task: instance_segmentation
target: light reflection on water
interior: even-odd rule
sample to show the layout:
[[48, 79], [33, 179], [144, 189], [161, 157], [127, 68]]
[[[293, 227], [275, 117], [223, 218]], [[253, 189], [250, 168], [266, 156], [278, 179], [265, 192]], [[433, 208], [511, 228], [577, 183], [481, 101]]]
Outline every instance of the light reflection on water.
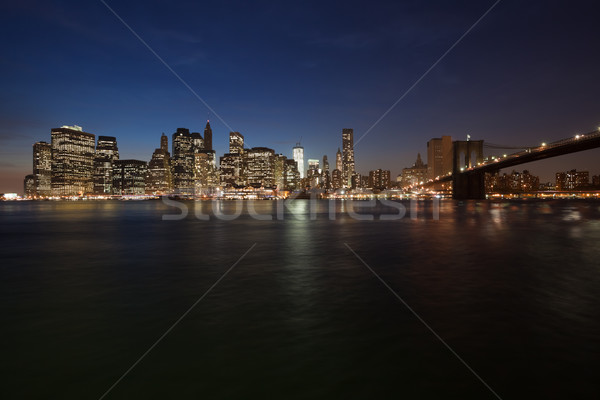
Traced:
[[[479, 382], [402, 306], [344, 246], [346, 242], [504, 398], [584, 398], [600, 389], [596, 377], [600, 354], [600, 261], [600, 210], [595, 202], [441, 202], [439, 219], [434, 218], [432, 202], [416, 202], [417, 218], [382, 221], [379, 216], [398, 212], [394, 207], [355, 205], [356, 212], [375, 215], [372, 221], [359, 221], [346, 214], [351, 203], [298, 200], [285, 204], [283, 218], [279, 218], [277, 201], [253, 201], [252, 208], [263, 220], [253, 219], [244, 202], [241, 217], [230, 221], [214, 217], [212, 202], [186, 202], [190, 215], [183, 221], [162, 221], [162, 215], [180, 212], [160, 202], [66, 202], [0, 203], [2, 274], [0, 293], [4, 326], [3, 398], [98, 398], [204, 291], [256, 241], [257, 246], [173, 332], [110, 394], [110, 398], [171, 397], [247, 398], [251, 397], [314, 398], [346, 397], [357, 398], [398, 397], [419, 398], [493, 398]], [[238, 204], [224, 200], [214, 205], [219, 213], [234, 215]], [[196, 212], [212, 216], [208, 222], [195, 218]]]

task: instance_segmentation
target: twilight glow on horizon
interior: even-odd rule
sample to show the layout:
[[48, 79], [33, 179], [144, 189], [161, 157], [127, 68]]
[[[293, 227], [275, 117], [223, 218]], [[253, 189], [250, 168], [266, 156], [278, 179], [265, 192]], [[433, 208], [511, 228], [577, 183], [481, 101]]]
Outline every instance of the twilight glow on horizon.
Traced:
[[[292, 158], [292, 149], [301, 138], [305, 159], [335, 159], [343, 128], [354, 128], [355, 141], [368, 131], [381, 116], [417, 82], [401, 101], [355, 146], [356, 171], [364, 174], [379, 168], [390, 170], [393, 177], [415, 162], [418, 153], [425, 158], [427, 140], [446, 135], [514, 146], [531, 146], [591, 131], [600, 125], [599, 93], [596, 11], [595, 3], [499, 2], [421, 81], [417, 81], [491, 8], [495, 1], [428, 2], [364, 2], [294, 4], [255, 2], [106, 2], [139, 35], [173, 71], [161, 62], [101, 1], [23, 1], [0, 5], [2, 42], [0, 110], [0, 192], [22, 192], [24, 175], [31, 173], [32, 143], [50, 140], [50, 129], [76, 124], [92, 134], [117, 137], [122, 158], [149, 160], [163, 132], [169, 136], [179, 127], [201, 132], [208, 117], [212, 123], [214, 148], [219, 156], [227, 151], [230, 128], [243, 134], [248, 147], [265, 146]], [[552, 181], [555, 172], [577, 168], [600, 174], [597, 149], [517, 167], [539, 175], [542, 181]], [[221, 118], [217, 118], [192, 91], [198, 94]]]

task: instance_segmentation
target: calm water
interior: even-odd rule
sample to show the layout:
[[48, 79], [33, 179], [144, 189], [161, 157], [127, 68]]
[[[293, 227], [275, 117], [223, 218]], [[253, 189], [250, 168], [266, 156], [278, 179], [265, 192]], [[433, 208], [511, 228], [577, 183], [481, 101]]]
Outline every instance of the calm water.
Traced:
[[[318, 202], [311, 221], [311, 202], [299, 199], [287, 209], [283, 220], [258, 221], [245, 212], [236, 220], [198, 220], [191, 209], [187, 219], [163, 222], [162, 215], [179, 212], [159, 201], [133, 202], [58, 202], [0, 203], [0, 297], [2, 325], [0, 399], [97, 399], [255, 242], [249, 254], [104, 398], [108, 399], [159, 398], [195, 399], [418, 398], [492, 399], [496, 397], [344, 246], [345, 242], [504, 399], [543, 398], [598, 398], [600, 386], [600, 202], [526, 202], [516, 203], [442, 202], [439, 220], [432, 218], [431, 202], [417, 204], [418, 219], [358, 221], [346, 215], [343, 203], [336, 203], [331, 221], [327, 201]], [[251, 203], [258, 213], [276, 215], [276, 202], [262, 201]], [[222, 202], [224, 212], [233, 212], [234, 203]], [[376, 215], [392, 212], [378, 205]], [[206, 212], [212, 203], [197, 203]]]

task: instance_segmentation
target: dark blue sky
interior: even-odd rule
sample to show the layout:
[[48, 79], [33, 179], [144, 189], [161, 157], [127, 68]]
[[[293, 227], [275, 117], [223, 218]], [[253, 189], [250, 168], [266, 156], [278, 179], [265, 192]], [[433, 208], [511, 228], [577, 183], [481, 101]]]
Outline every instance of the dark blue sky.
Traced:
[[[358, 139], [495, 1], [279, 2], [218, 1], [112, 1], [108, 3], [232, 128], [245, 134], [248, 146], [266, 146], [291, 157], [291, 147], [302, 137], [306, 158], [321, 158], [324, 153], [334, 160], [344, 126], [353, 128]], [[418, 151], [426, 158], [426, 140], [446, 134], [460, 140], [466, 136], [501, 144], [536, 145], [600, 127], [600, 31], [598, 27], [599, 7], [592, 1], [501, 1], [449, 55], [356, 147], [357, 170], [363, 174], [374, 168], [390, 169], [393, 176], [414, 162]], [[202, 132], [209, 110], [99, 1], [19, 1], [0, 5], [2, 46], [0, 56], [0, 191], [22, 191], [23, 176], [31, 171], [31, 145], [37, 140], [49, 140], [52, 127], [75, 124], [94, 134], [117, 136], [121, 157], [149, 160], [162, 132], [170, 134], [179, 126]], [[600, 175], [599, 150], [590, 151], [524, 166], [549, 181], [555, 171], [576, 168]], [[212, 115], [213, 142], [219, 156], [227, 150], [228, 128]]]

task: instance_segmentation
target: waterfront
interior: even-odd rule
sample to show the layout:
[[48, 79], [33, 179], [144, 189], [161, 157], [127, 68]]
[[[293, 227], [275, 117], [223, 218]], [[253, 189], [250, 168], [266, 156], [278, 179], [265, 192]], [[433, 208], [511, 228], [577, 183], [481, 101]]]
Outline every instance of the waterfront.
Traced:
[[[377, 218], [392, 211], [376, 206], [374, 221], [356, 220], [345, 213], [344, 202], [337, 202], [332, 220], [328, 201], [295, 200], [283, 219], [257, 220], [246, 211], [231, 221], [215, 218], [200, 221], [192, 211], [184, 221], [163, 221], [161, 216], [178, 212], [159, 201], [131, 202], [0, 202], [2, 275], [0, 291], [3, 322], [2, 398], [99, 398], [218, 278], [256, 242], [256, 246], [106, 398], [388, 398], [496, 398], [351, 252], [345, 242], [405, 300], [502, 398], [588, 398], [600, 390], [597, 375], [600, 358], [600, 249], [600, 203], [592, 201], [459, 202], [441, 200], [439, 219], [434, 218], [432, 202], [416, 202], [417, 217], [386, 221]], [[250, 202], [259, 215], [276, 215], [277, 201]], [[220, 202], [226, 215], [234, 211], [234, 202]], [[184, 203], [208, 211], [212, 202]]]

